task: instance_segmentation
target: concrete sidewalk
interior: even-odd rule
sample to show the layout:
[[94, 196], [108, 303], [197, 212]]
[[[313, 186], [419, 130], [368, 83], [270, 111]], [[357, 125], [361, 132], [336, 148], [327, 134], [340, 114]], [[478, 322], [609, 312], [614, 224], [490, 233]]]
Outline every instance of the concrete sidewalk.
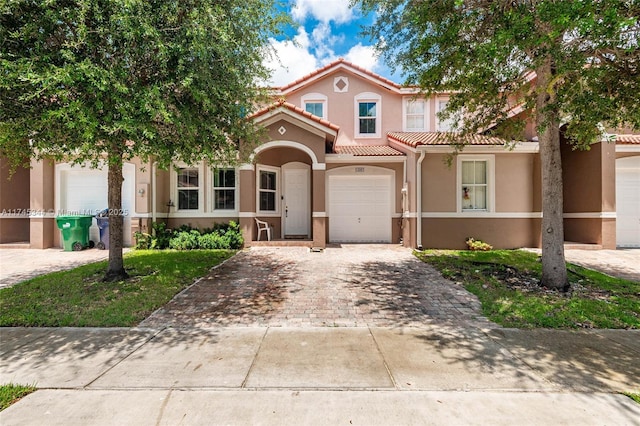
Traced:
[[34, 383], [39, 390], [0, 413], [1, 425], [70, 425], [281, 424], [594, 424], [640, 425], [640, 406], [617, 391], [640, 391], [640, 331], [611, 330], [583, 331], [484, 329], [435, 325], [422, 328], [311, 328], [241, 327], [198, 329], [88, 329], [66, 328], [57, 329], [15, 328], [0, 329], [0, 383]]

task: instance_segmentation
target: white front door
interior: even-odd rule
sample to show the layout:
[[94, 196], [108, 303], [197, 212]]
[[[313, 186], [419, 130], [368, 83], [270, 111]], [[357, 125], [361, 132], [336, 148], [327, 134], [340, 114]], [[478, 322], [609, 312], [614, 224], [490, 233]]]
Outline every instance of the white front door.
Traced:
[[289, 163], [282, 166], [283, 174], [283, 221], [284, 237], [310, 237], [310, 203], [309, 166], [302, 163]]

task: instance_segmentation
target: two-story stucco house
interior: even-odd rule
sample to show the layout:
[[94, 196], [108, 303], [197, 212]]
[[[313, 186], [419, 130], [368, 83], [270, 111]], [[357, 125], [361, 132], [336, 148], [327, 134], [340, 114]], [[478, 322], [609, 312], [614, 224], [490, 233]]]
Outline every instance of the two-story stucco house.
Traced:
[[[353, 242], [400, 243], [409, 247], [464, 248], [467, 236], [484, 240], [498, 248], [533, 247], [540, 246], [541, 202], [540, 159], [533, 125], [522, 140], [509, 150], [501, 139], [478, 135], [469, 139], [467, 147], [448, 165], [445, 159], [453, 150], [442, 132], [450, 131], [450, 123], [438, 121], [436, 113], [447, 106], [448, 95], [444, 93], [427, 98], [416, 97], [415, 89], [402, 86], [341, 59], [274, 91], [276, 101], [248, 117], [267, 129], [264, 141], [254, 149], [251, 162], [232, 168], [209, 164], [187, 165], [177, 163], [177, 170], [158, 170], [155, 164], [126, 163], [124, 167], [123, 207], [128, 213], [125, 222], [125, 243], [130, 245], [134, 231], [149, 229], [151, 221], [166, 221], [171, 228], [185, 223], [195, 227], [209, 227], [215, 222], [239, 221], [248, 246], [257, 243], [257, 219], [269, 223], [273, 240], [322, 248], [331, 243]], [[618, 135], [616, 143], [601, 142], [585, 153], [563, 148], [565, 192], [565, 240], [599, 247], [640, 246], [640, 135]], [[106, 172], [41, 161], [1, 182], [1, 210], [31, 213], [0, 218], [0, 243], [24, 242], [34, 249], [61, 245], [54, 218], [55, 212], [106, 208]], [[91, 238], [97, 239], [98, 230], [94, 225]]]

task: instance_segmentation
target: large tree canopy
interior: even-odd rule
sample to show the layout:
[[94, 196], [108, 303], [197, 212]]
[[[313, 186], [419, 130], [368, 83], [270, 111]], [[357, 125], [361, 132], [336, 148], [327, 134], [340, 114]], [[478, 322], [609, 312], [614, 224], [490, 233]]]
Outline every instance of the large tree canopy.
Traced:
[[[165, 168], [173, 161], [192, 163], [202, 160], [217, 162], [235, 157], [238, 139], [250, 142], [256, 139], [257, 129], [244, 117], [266, 94], [258, 85], [270, 75], [263, 65], [264, 56], [269, 54], [269, 37], [278, 31], [285, 18], [276, 9], [272, 0], [0, 0], [0, 154], [9, 158], [14, 166], [34, 158], [50, 158], [78, 163], [106, 161], [109, 168], [109, 208], [115, 212], [121, 207], [122, 162], [137, 157], [145, 161], [152, 158]], [[122, 260], [122, 216], [113, 216], [110, 225], [111, 248], [108, 276], [116, 278], [125, 276]]]
[[427, 93], [449, 91], [453, 93], [447, 109], [454, 119], [464, 118], [459, 123], [461, 132], [495, 131], [507, 137], [515, 137], [521, 125], [513, 110], [526, 110], [537, 123], [543, 178], [543, 218], [542, 231], [543, 285], [556, 288], [566, 287], [567, 281], [563, 247], [562, 174], [560, 152], [560, 127], [564, 129], [570, 141], [583, 149], [602, 139], [602, 126], [626, 126], [640, 129], [640, 41], [640, 2], [633, 0], [538, 0], [513, 1], [462, 0], [359, 0], [367, 10], [378, 10], [377, 20], [368, 32], [378, 40], [378, 49], [390, 65], [404, 72], [408, 84], [416, 84]]

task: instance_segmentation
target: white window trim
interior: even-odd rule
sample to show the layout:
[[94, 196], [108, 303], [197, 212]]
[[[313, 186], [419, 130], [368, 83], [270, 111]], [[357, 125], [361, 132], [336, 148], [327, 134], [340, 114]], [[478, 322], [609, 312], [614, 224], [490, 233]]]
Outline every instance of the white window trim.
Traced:
[[[403, 131], [408, 132], [428, 131], [429, 104], [426, 99], [422, 98], [417, 98], [410, 96], [405, 96], [402, 103], [403, 109]], [[408, 128], [407, 122], [408, 114], [408, 102], [423, 102], [423, 124], [422, 128]]]
[[[272, 217], [280, 217], [281, 191], [281, 169], [278, 167], [269, 166], [265, 165], [257, 165], [256, 170], [256, 213], [261, 216]], [[260, 171], [276, 172], [275, 211], [266, 211], [260, 210]]]
[[[440, 111], [440, 102], [444, 101], [449, 102], [450, 97], [437, 96], [435, 100], [435, 113], [436, 131], [440, 132], [443, 131], [452, 131], [451, 127], [447, 130], [441, 130], [440, 125], [440, 117], [439, 119], [438, 114]], [[452, 124], [454, 123], [449, 123]]]
[[[201, 161], [198, 165], [189, 165], [185, 163], [175, 163], [171, 169], [171, 177], [172, 199], [173, 205], [171, 213], [175, 213], [190, 216], [194, 214], [200, 214], [204, 213], [204, 207], [206, 198], [204, 196], [204, 191], [206, 179], [204, 165]], [[178, 174], [175, 167], [182, 168], [193, 168], [198, 170], [198, 178], [199, 182], [198, 193], [198, 209], [179, 209], [178, 184]]]
[[[495, 212], [495, 155], [467, 155], [459, 154], [457, 157], [456, 173], [457, 171], [456, 184], [456, 211], [459, 213], [463, 213], [466, 215], [484, 215], [487, 213]], [[464, 161], [486, 161], [487, 165], [487, 210], [462, 210], [462, 162]]]
[[301, 106], [304, 111], [306, 111], [306, 103], [321, 103], [323, 106], [323, 114], [321, 118], [327, 120], [328, 114], [328, 96], [318, 93], [309, 93], [301, 97]]
[[[239, 211], [239, 199], [240, 195], [239, 188], [239, 174], [237, 168], [225, 166], [213, 166], [208, 168], [208, 180], [207, 178], [209, 193], [207, 211], [211, 212], [214, 216], [227, 217], [231, 215], [237, 215]], [[215, 169], [233, 169], [235, 174], [235, 186], [233, 189], [235, 190], [234, 205], [234, 209], [215, 209]], [[231, 189], [230, 187], [226, 189]]]
[[[355, 96], [354, 101], [354, 134], [356, 138], [381, 138], [382, 111], [382, 97], [378, 94], [370, 92], [364, 92]], [[369, 102], [376, 103], [376, 129], [375, 133], [367, 133], [363, 134], [359, 132], [359, 102]]]

